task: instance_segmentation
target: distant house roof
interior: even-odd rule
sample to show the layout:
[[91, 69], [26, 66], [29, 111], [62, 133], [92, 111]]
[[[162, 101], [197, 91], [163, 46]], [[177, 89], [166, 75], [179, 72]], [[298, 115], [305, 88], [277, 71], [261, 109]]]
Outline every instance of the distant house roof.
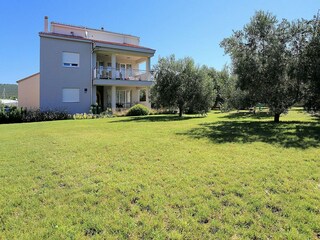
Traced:
[[39, 72], [37, 73], [36, 73], [24, 78], [17, 81], [16, 82], [18, 83], [22, 81], [26, 80], [37, 75], [40, 75], [40, 72]]
[[6, 105], [13, 106], [17, 106], [18, 105], [18, 101], [17, 100], [5, 99], [0, 99], [0, 103]]

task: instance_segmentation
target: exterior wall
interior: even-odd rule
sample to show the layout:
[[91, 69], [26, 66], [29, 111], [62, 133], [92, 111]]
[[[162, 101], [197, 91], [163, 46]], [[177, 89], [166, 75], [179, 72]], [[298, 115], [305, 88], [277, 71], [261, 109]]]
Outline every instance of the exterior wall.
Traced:
[[30, 109], [38, 109], [40, 106], [40, 74], [35, 74], [37, 75], [32, 75], [31, 77], [24, 79], [18, 82], [18, 106]]
[[[89, 111], [91, 103], [92, 82], [91, 67], [92, 48], [91, 43], [71, 41], [46, 37], [40, 37], [40, 109], [45, 110], [50, 109], [65, 110], [71, 113], [80, 113]], [[75, 103], [68, 103], [62, 102], [62, 88], [79, 88], [80, 92], [80, 101]], [[62, 52], [71, 52], [80, 54], [80, 58], [79, 67], [64, 67], [62, 60]]]

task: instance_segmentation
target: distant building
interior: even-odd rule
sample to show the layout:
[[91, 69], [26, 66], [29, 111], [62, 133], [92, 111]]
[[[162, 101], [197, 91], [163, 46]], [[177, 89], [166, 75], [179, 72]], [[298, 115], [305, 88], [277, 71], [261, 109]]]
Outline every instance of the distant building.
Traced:
[[2, 104], [6, 106], [18, 106], [18, 101], [16, 100], [4, 99], [0, 99], [0, 104]]
[[45, 16], [44, 32], [40, 32], [40, 72], [18, 81], [18, 94], [19, 106], [28, 108], [53, 109], [66, 110], [71, 113], [82, 112], [88, 112], [91, 104], [97, 103], [104, 109], [110, 108], [113, 112], [118, 108], [128, 108], [135, 104], [140, 103], [150, 108], [149, 91], [150, 87], [153, 83], [153, 76], [150, 70], [150, 58], [154, 56], [155, 50], [140, 46], [140, 38], [135, 36], [106, 31], [102, 29], [96, 29], [59, 23], [51, 22], [50, 31], [48, 29], [48, 18]]

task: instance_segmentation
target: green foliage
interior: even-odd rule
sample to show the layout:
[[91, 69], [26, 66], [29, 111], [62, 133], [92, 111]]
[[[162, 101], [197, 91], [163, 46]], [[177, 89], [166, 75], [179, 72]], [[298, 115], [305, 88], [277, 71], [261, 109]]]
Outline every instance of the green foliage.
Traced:
[[212, 112], [205, 118], [186, 116], [163, 115], [98, 119], [93, 121], [57, 121], [27, 124], [0, 125], [0, 173], [1, 183], [0, 206], [0, 239], [115, 239], [311, 239], [316, 239], [320, 232], [319, 196], [320, 168], [319, 154], [320, 142], [320, 123], [298, 108], [283, 117], [284, 124], [274, 124], [271, 116], [263, 113], [254, 115], [244, 112], [221, 113], [217, 111]]
[[250, 23], [245, 26], [242, 31], [235, 31], [231, 37], [223, 40], [221, 46], [225, 48], [225, 52], [231, 55], [234, 71], [238, 77], [238, 83], [241, 90], [246, 90], [252, 101], [265, 103], [275, 115], [275, 121], [277, 121], [281, 113], [285, 113], [295, 102], [299, 100], [299, 82], [294, 79], [291, 74], [293, 66], [291, 63], [297, 56], [292, 46], [300, 33], [301, 31], [293, 32], [290, 23], [284, 19], [279, 23], [276, 17], [272, 14], [259, 11], [251, 19]]
[[65, 111], [57, 110], [53, 110], [41, 111], [38, 109], [36, 110], [28, 110], [24, 111], [24, 113], [22, 119], [23, 122], [34, 122], [45, 121], [64, 120], [69, 119], [72, 117]]
[[127, 111], [127, 116], [137, 116], [148, 115], [150, 111], [149, 110], [147, 107], [141, 104], [137, 104], [135, 105], [129, 109], [128, 113]]
[[92, 104], [90, 108], [90, 113], [93, 114], [99, 114], [103, 112], [101, 111], [103, 111], [101, 106], [97, 104]]
[[3, 123], [10, 123], [31, 122], [47, 121], [58, 120], [63, 120], [68, 119], [71, 117], [64, 111], [55, 111], [51, 110], [47, 111], [40, 111], [39, 109], [35, 110], [30, 109], [28, 110], [20, 108], [14, 107], [16, 106], [10, 107], [6, 107], [2, 105], [1, 107], [0, 105], [0, 124]]
[[303, 38], [296, 41], [298, 44], [294, 46], [298, 54], [298, 61], [296, 61], [296, 66], [298, 70], [293, 72], [294, 76], [301, 82], [302, 88], [302, 92], [304, 103], [305, 109], [309, 111], [320, 112], [320, 17], [319, 13], [317, 17], [316, 15], [311, 21], [302, 20], [296, 24], [294, 30], [300, 33], [299, 37]]
[[23, 114], [23, 112], [21, 108], [17, 108], [16, 106], [8, 107], [9, 106], [0, 105], [0, 124], [3, 123], [17, 123], [22, 122]]
[[179, 108], [179, 115], [182, 116], [183, 111], [196, 112], [207, 112], [211, 108], [214, 96], [212, 82], [205, 67], [200, 68], [195, 66], [193, 59], [187, 58], [176, 60], [174, 55], [164, 58], [160, 58], [157, 65], [155, 67], [155, 84], [152, 89], [152, 99], [158, 108]]
[[14, 99], [18, 98], [18, 85], [16, 84], [0, 84], [0, 99], [4, 98], [3, 97], [3, 92], [5, 92], [5, 98], [8, 99]]
[[243, 109], [248, 108], [253, 106], [254, 104], [250, 99], [247, 92], [240, 89], [237, 85], [237, 77], [231, 73], [231, 71], [228, 66], [224, 66], [224, 67], [221, 71], [217, 71], [214, 69], [209, 69], [209, 75], [213, 82], [214, 91], [217, 93], [214, 102], [213, 108], [220, 108], [220, 110], [224, 112], [229, 111], [233, 109]]
[[101, 114], [96, 114], [88, 113], [90, 114], [84, 113], [77, 113], [72, 115], [72, 117], [74, 120], [87, 119], [95, 119], [104, 118], [108, 118], [113, 116], [112, 113], [113, 112], [106, 111], [104, 112], [99, 113]]

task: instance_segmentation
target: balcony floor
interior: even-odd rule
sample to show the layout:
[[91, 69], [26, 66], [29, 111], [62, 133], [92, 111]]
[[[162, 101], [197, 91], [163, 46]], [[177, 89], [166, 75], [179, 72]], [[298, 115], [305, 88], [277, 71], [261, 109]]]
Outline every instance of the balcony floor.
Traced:
[[93, 85], [98, 86], [121, 86], [140, 87], [148, 87], [152, 86], [154, 82], [153, 81], [127, 80], [106, 79], [94, 79], [93, 81]]

